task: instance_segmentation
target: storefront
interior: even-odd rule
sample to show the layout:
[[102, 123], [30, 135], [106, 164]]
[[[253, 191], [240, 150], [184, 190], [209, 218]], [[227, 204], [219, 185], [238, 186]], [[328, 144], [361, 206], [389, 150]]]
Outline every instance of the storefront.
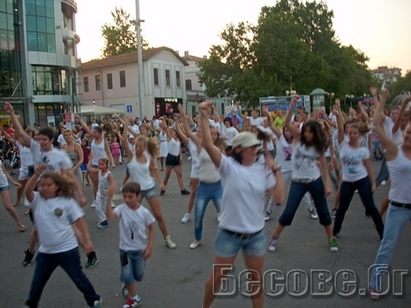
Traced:
[[178, 107], [178, 105], [183, 103], [183, 102], [182, 98], [160, 98], [156, 97], [155, 99], [154, 97], [155, 103], [155, 113], [157, 117], [164, 115], [170, 116], [174, 113], [178, 113], [179, 112]]

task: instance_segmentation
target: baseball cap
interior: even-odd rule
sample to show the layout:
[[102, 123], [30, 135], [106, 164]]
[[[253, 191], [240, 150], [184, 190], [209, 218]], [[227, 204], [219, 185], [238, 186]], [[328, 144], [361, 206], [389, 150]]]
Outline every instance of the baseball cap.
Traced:
[[233, 138], [233, 148], [240, 146], [245, 148], [261, 145], [261, 141], [257, 139], [257, 138], [254, 133], [248, 132], [241, 132]]

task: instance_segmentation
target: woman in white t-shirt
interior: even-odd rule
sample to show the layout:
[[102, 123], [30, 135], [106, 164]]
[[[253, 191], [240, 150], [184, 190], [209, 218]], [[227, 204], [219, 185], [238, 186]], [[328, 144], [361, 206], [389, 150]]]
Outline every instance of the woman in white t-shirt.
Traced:
[[[324, 153], [326, 147], [325, 140], [325, 136], [319, 124], [315, 121], [307, 121], [302, 127], [301, 131], [291, 123], [291, 117], [298, 100], [298, 96], [291, 97], [291, 104], [286, 116], [285, 125], [292, 134], [294, 139], [292, 157], [292, 177], [290, 189], [286, 206], [277, 224], [270, 243], [267, 249], [272, 252], [276, 251], [278, 240], [280, 235], [286, 226], [291, 225], [294, 216], [304, 195], [309, 192], [313, 198], [319, 219], [320, 224], [324, 227], [328, 239], [329, 249], [334, 252], [338, 251], [339, 247], [332, 233], [332, 220], [328, 208], [326, 199], [332, 192], [329, 182], [329, 176], [327, 170], [327, 165]], [[317, 158], [320, 162], [324, 183], [321, 177], [320, 169], [317, 164]]]
[[255, 282], [250, 291], [254, 307], [264, 307], [264, 293], [261, 287], [263, 276], [264, 261], [266, 252], [265, 248], [264, 215], [265, 193], [267, 189], [275, 199], [281, 201], [284, 197], [284, 190], [280, 171], [270, 156], [267, 155], [265, 167], [254, 164], [257, 157], [257, 148], [261, 142], [254, 135], [248, 132], [242, 132], [233, 139], [233, 157], [228, 157], [222, 154], [220, 150], [213, 142], [210, 132], [208, 121], [208, 113], [213, 103], [207, 101], [200, 104], [202, 132], [202, 144], [214, 164], [220, 173], [223, 192], [221, 203], [221, 213], [218, 232], [215, 243], [215, 251], [213, 272], [206, 282], [205, 293], [203, 303], [203, 308], [209, 308], [220, 288], [221, 281], [234, 262], [239, 251], [242, 250], [246, 266], [249, 270], [250, 280]]
[[373, 219], [375, 226], [380, 237], [382, 240], [384, 226], [380, 214], [375, 206], [372, 194], [374, 193], [377, 187], [371, 165], [370, 150], [366, 147], [360, 145], [360, 126], [354, 123], [349, 126], [348, 133], [348, 142], [345, 138], [343, 119], [341, 115], [341, 111], [338, 105], [334, 107], [334, 113], [337, 117], [338, 131], [339, 157], [342, 170], [342, 181], [340, 189], [340, 197], [333, 230], [333, 235], [337, 237], [340, 233], [343, 221], [355, 191], [358, 190], [360, 196], [364, 206]]

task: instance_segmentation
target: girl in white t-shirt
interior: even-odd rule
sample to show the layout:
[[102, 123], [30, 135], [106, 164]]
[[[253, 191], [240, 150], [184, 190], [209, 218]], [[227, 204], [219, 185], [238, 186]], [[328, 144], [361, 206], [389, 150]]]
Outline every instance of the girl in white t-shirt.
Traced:
[[337, 237], [341, 229], [343, 221], [355, 191], [358, 190], [364, 206], [373, 219], [375, 226], [380, 237], [382, 240], [384, 226], [380, 215], [374, 203], [372, 194], [377, 190], [374, 176], [371, 165], [370, 150], [366, 147], [360, 145], [360, 127], [354, 123], [349, 126], [348, 133], [348, 142], [345, 138], [343, 123], [341, 112], [337, 106], [334, 107], [334, 113], [337, 117], [338, 131], [339, 157], [342, 170], [342, 182], [340, 190], [340, 197], [333, 230], [333, 234]]
[[[84, 213], [77, 202], [74, 198], [76, 189], [74, 184], [68, 181], [58, 174], [54, 172], [48, 172], [39, 177], [47, 167], [43, 164], [38, 167], [26, 186], [26, 196], [29, 202], [38, 234], [40, 244], [39, 251], [36, 261], [36, 268], [33, 276], [30, 290], [26, 305], [29, 307], [37, 307], [44, 287], [51, 275], [58, 266], [62, 267], [83, 294], [88, 306], [102, 308], [102, 301], [99, 295], [95, 292], [94, 288], [82, 270], [78, 248], [78, 242], [74, 231], [74, 227], [81, 233], [82, 243], [86, 254], [90, 254], [93, 250], [86, 223], [83, 217]], [[38, 192], [33, 191], [38, 181]]]
[[221, 201], [221, 213], [218, 232], [215, 243], [215, 251], [213, 272], [206, 282], [205, 293], [203, 303], [203, 308], [209, 308], [220, 288], [221, 282], [225, 274], [234, 262], [239, 251], [242, 250], [245, 262], [249, 271], [250, 279], [255, 282], [250, 291], [254, 307], [264, 307], [264, 293], [261, 287], [263, 276], [264, 261], [266, 252], [265, 247], [266, 239], [264, 229], [264, 215], [265, 193], [268, 190], [275, 200], [283, 201], [284, 195], [284, 189], [280, 171], [271, 156], [267, 154], [265, 166], [256, 165], [257, 149], [261, 142], [251, 132], [242, 132], [233, 139], [233, 146], [232, 157], [225, 156], [212, 140], [208, 122], [208, 113], [213, 103], [207, 101], [200, 104], [202, 132], [202, 144], [221, 176], [221, 181], [223, 189], [223, 195]]
[[115, 185], [113, 176], [109, 170], [109, 162], [107, 158], [102, 158], [98, 160], [98, 168], [92, 167], [93, 155], [95, 154], [91, 151], [90, 156], [87, 168], [89, 172], [96, 172], [98, 175], [98, 189], [95, 201], [96, 205], [95, 210], [99, 219], [97, 226], [99, 229], [103, 229], [109, 226], [105, 212], [106, 212], [105, 207], [107, 203], [107, 197], [110, 189], [114, 189]]
[[[292, 134], [294, 139], [292, 157], [292, 177], [290, 189], [286, 206], [281, 216], [273, 234], [272, 239], [267, 249], [272, 252], [276, 251], [278, 240], [285, 227], [291, 225], [295, 214], [304, 195], [309, 192], [313, 198], [319, 219], [320, 224], [324, 227], [328, 239], [329, 249], [334, 252], [338, 251], [339, 247], [332, 233], [332, 220], [328, 208], [326, 199], [332, 192], [329, 183], [329, 176], [327, 170], [327, 165], [324, 153], [326, 147], [325, 140], [325, 136], [319, 124], [315, 121], [310, 120], [303, 124], [301, 131], [291, 123], [291, 117], [298, 100], [298, 96], [291, 97], [291, 104], [286, 116], [285, 125]], [[320, 162], [324, 183], [321, 177], [320, 169], [317, 164], [317, 158]]]

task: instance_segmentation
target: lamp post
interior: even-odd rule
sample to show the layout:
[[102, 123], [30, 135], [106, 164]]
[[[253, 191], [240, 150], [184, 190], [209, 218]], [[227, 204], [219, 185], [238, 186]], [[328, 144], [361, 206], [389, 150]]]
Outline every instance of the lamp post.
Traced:
[[142, 50], [141, 31], [141, 23], [145, 21], [140, 19], [140, 11], [139, 0], [135, 0], [136, 8], [136, 23], [137, 41], [138, 75], [138, 79], [139, 101], [139, 106], [140, 118], [143, 119], [144, 115], [144, 109], [145, 105], [144, 100], [144, 91], [143, 68]]
[[352, 100], [354, 97], [354, 95], [350, 94], [346, 94], [346, 100], [347, 98], [350, 102], [350, 107], [352, 107]]
[[286, 92], [285, 92], [287, 96], [292, 96], [296, 94], [297, 93], [296, 90], [286, 90]]

